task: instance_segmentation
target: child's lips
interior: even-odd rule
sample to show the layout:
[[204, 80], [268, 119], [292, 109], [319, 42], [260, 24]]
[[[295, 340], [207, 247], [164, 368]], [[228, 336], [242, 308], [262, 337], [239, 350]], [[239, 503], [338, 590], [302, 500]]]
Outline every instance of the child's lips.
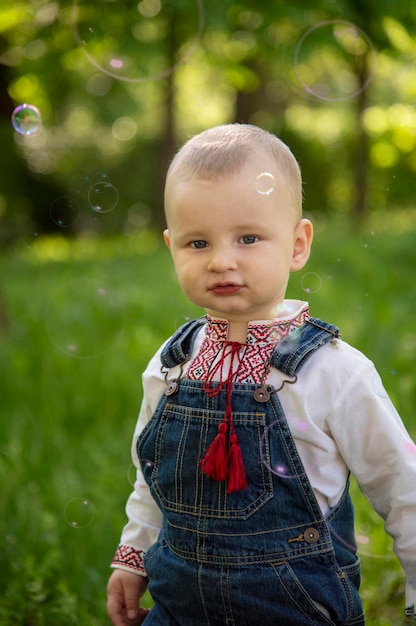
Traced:
[[242, 285], [238, 284], [230, 283], [220, 283], [213, 286], [210, 290], [218, 295], [222, 295], [226, 296], [229, 295], [233, 295], [237, 293], [242, 289]]

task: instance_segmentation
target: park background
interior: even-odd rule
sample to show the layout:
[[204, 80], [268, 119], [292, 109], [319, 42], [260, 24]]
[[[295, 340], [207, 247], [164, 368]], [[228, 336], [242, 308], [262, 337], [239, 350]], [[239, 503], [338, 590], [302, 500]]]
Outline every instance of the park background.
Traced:
[[[189, 136], [215, 124], [233, 121], [255, 123], [275, 133], [290, 145], [300, 162], [304, 177], [305, 213], [315, 224], [315, 247], [307, 268], [291, 278], [288, 296], [309, 299], [313, 314], [338, 325], [344, 338], [372, 358], [411, 435], [416, 436], [415, 330], [412, 316], [416, 303], [415, 271], [416, 75], [416, 6], [413, 2], [324, 0], [313, 6], [308, 1], [156, 0], [1, 1], [0, 6], [0, 336], [0, 626], [106, 626], [105, 589], [111, 560], [125, 519], [124, 504], [135, 480], [128, 451], [141, 398], [140, 373], [155, 350], [185, 319], [201, 314], [180, 293], [160, 232], [163, 227], [163, 181], [168, 163], [179, 145]], [[403, 624], [404, 577], [381, 522], [353, 483], [359, 552], [363, 562], [363, 594], [369, 625]], [[10, 123], [13, 111], [24, 103], [36, 107], [41, 117], [20, 122]]]

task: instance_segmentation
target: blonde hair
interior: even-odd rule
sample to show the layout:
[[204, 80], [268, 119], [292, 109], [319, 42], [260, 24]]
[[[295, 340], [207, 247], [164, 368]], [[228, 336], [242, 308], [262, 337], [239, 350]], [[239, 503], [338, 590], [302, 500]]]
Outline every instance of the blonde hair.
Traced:
[[175, 173], [187, 177], [216, 178], [237, 172], [249, 159], [254, 158], [260, 153], [269, 154], [274, 160], [289, 186], [292, 197], [296, 208], [302, 213], [302, 182], [299, 164], [288, 146], [276, 136], [265, 130], [253, 125], [247, 124], [232, 123], [213, 127], [194, 136], [181, 147], [174, 157], [169, 167], [166, 180]]

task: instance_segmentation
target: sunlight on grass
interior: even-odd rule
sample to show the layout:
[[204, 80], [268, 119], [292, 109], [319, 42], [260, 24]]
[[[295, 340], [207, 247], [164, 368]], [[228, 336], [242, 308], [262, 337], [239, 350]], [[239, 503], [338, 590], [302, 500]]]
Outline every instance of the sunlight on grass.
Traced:
[[153, 230], [144, 230], [132, 235], [104, 240], [97, 237], [84, 235], [72, 241], [60, 235], [52, 235], [35, 238], [24, 247], [21, 241], [17, 244], [17, 250], [31, 262], [36, 263], [44, 263], [66, 261], [84, 261], [102, 259], [109, 259], [122, 256], [147, 255], [153, 254], [161, 243], [161, 238]]

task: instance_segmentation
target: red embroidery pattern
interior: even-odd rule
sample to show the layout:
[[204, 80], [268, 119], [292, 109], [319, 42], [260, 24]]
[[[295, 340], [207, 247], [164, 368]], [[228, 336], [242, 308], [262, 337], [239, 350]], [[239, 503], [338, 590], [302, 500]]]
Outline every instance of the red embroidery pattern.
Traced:
[[146, 571], [143, 565], [144, 552], [136, 549], [132, 547], [120, 544], [117, 549], [116, 553], [112, 562], [112, 566], [122, 566], [130, 569], [137, 572], [146, 572]]
[[[245, 383], [261, 384], [269, 360], [275, 348], [282, 340], [302, 326], [309, 317], [309, 311], [306, 303], [296, 316], [291, 319], [280, 320], [276, 319], [272, 324], [261, 324], [253, 322], [249, 323], [248, 327], [246, 343], [240, 346], [243, 352], [239, 368], [235, 375], [234, 382]], [[213, 319], [208, 317], [205, 336], [198, 354], [190, 361], [186, 375], [189, 379], [198, 380], [206, 380], [210, 371], [221, 357], [228, 334], [228, 324], [226, 320]], [[227, 363], [228, 367], [232, 367], [235, 363]]]

